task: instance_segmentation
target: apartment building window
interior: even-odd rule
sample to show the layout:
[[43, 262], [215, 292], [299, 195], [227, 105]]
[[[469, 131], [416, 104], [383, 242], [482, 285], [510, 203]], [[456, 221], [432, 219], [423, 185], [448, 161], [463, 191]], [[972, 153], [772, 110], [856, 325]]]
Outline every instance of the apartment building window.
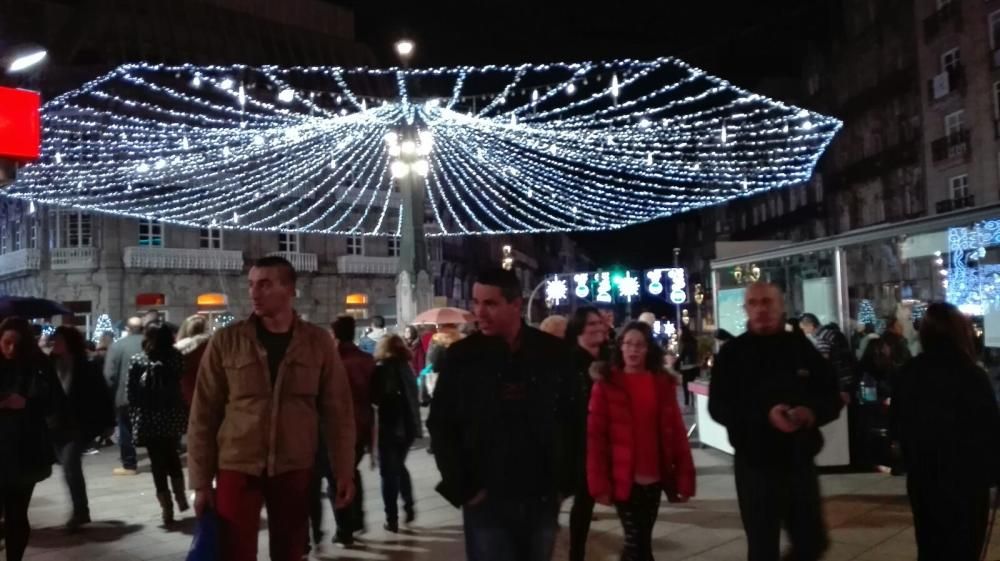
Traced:
[[347, 237], [347, 255], [364, 255], [364, 241], [362, 237], [357, 236]]
[[391, 257], [399, 257], [401, 248], [400, 243], [401, 242], [400, 238], [392, 237], [388, 239], [388, 255]]
[[9, 229], [8, 224], [6, 220], [0, 220], [0, 254], [4, 254], [9, 251], [8, 236]]
[[[54, 210], [50, 215], [50, 247], [57, 248], [91, 247], [93, 241], [92, 218], [89, 214], [76, 211], [62, 210]], [[37, 225], [31, 235], [37, 241]]]
[[942, 72], [951, 71], [957, 69], [961, 62], [960, 55], [960, 50], [958, 47], [951, 49], [942, 54], [941, 59], [941, 64]]
[[997, 50], [1000, 46], [1000, 10], [990, 13], [988, 22], [989, 28], [990, 46], [992, 50]]
[[949, 186], [950, 196], [952, 200], [963, 199], [969, 195], [968, 180], [968, 174], [961, 174], [963, 175], [956, 176], [949, 179]]
[[23, 233], [23, 228], [22, 215], [19, 213], [15, 213], [12, 223], [12, 251], [17, 251], [24, 249], [23, 244], [24, 240]]
[[37, 248], [38, 240], [38, 219], [34, 216], [28, 216], [27, 232], [27, 243], [26, 247], [29, 249], [33, 249]]
[[958, 136], [965, 128], [964, 121], [964, 110], [959, 110], [945, 115], [944, 127], [945, 125], [945, 135], [950, 138]]
[[299, 234], [295, 232], [280, 232], [278, 235], [279, 252], [288, 253], [298, 253], [300, 244]]
[[222, 249], [222, 230], [218, 228], [200, 228], [200, 248], [205, 249]]
[[995, 119], [1000, 120], [1000, 81], [998, 81], [993, 83], [993, 97], [994, 115]]
[[163, 247], [163, 225], [159, 220], [153, 219], [141, 219], [139, 225], [138, 242], [140, 246], [155, 247]]

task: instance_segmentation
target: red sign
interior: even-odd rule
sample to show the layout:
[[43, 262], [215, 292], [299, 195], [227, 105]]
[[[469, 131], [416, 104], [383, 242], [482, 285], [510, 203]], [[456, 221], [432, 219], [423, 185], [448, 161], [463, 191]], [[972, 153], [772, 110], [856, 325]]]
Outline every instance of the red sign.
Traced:
[[40, 114], [41, 98], [39, 93], [25, 90], [5, 88], [0, 87], [0, 158], [7, 158], [20, 161], [36, 160], [39, 156], [41, 145], [41, 133]]

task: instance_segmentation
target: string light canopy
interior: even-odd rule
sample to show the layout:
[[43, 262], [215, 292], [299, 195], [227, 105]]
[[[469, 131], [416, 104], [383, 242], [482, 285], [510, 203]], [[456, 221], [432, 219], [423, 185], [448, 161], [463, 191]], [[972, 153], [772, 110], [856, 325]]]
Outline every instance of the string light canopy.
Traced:
[[191, 226], [242, 230], [386, 236], [400, 236], [402, 210], [398, 187], [400, 180], [418, 180], [423, 187], [434, 235], [524, 233], [613, 229], [808, 180], [818, 159], [841, 125], [840, 121], [749, 92], [674, 58], [651, 60], [418, 69], [386, 68], [125, 65], [49, 102], [43, 109], [44, 144], [42, 158], [24, 169], [6, 195], [36, 202]]

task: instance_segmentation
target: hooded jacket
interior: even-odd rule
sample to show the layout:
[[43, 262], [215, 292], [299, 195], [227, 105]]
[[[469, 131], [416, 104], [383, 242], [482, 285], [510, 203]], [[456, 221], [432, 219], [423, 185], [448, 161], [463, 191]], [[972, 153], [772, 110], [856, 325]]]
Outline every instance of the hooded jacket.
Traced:
[[[589, 371], [595, 383], [591, 392], [587, 425], [587, 475], [590, 494], [596, 499], [623, 502], [629, 499], [635, 476], [635, 460], [633, 412], [629, 396], [624, 384], [624, 373], [599, 362], [592, 365]], [[660, 461], [661, 485], [669, 500], [674, 501], [680, 496], [691, 497], [695, 495], [696, 487], [695, 469], [685, 427], [676, 398], [676, 384], [669, 375], [655, 375], [658, 411], [658, 439], [660, 443]]]

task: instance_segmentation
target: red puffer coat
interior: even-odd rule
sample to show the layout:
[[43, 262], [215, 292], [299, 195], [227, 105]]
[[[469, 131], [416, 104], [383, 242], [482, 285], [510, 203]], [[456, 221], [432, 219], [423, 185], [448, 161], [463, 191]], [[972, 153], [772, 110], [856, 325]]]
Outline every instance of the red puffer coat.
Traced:
[[[595, 381], [589, 405], [587, 444], [587, 470], [588, 486], [591, 496], [600, 501], [624, 502], [628, 500], [635, 477], [633, 420], [630, 400], [622, 378], [625, 374], [619, 371], [608, 372], [596, 363], [590, 372]], [[655, 376], [659, 411], [659, 432], [662, 486], [671, 502], [695, 495], [695, 470], [683, 420], [677, 403], [675, 382], [667, 375]]]

